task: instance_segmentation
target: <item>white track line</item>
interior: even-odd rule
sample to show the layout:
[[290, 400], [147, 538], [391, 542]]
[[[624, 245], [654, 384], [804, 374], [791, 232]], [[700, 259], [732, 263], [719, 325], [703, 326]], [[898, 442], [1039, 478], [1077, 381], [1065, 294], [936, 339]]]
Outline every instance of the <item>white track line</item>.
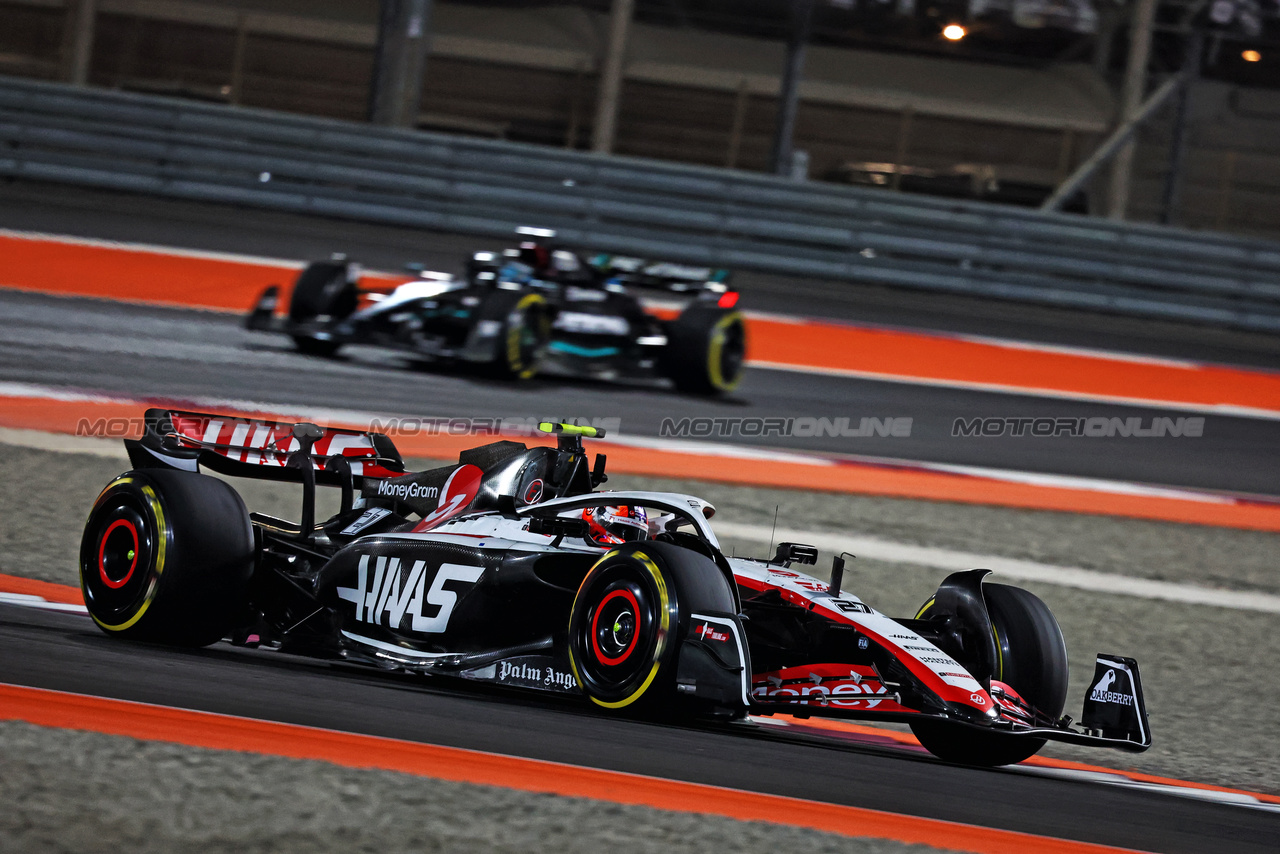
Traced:
[[[860, 455], [839, 455], [693, 440], [615, 433], [598, 442], [606, 446], [611, 444], [743, 461], [765, 461], [824, 467], [852, 464], [901, 468], [1049, 488], [1081, 490], [1117, 495], [1140, 496], [1229, 505], [1245, 501], [1252, 503], [1280, 503], [1269, 496], [1238, 494], [1189, 488], [1159, 486], [1134, 482]], [[391, 413], [197, 396], [185, 399], [177, 406], [215, 412], [229, 409], [244, 412], [270, 413], [273, 417], [309, 420], [322, 425], [337, 425], [367, 429], [375, 422], [385, 423], [395, 420], [421, 421], [451, 416], [431, 415], [398, 416]], [[71, 388], [14, 382], [0, 382], [0, 400], [7, 396], [66, 401], [133, 403], [141, 409], [152, 404], [133, 399]]]
[[59, 453], [76, 453], [128, 461], [128, 456], [121, 440], [91, 437], [84, 437], [33, 430], [0, 427], [0, 444], [15, 447]]
[[901, 543], [853, 533], [845, 534], [780, 527], [775, 530], [768, 525], [723, 522], [712, 525], [718, 536], [739, 538], [762, 543], [787, 541], [805, 543], [833, 553], [848, 551], [859, 557], [949, 571], [988, 568], [1003, 578], [1052, 584], [1100, 593], [1117, 594], [1142, 598], [1276, 614], [1280, 614], [1280, 596], [1254, 591], [1233, 591], [1119, 575], [1074, 567], [1053, 565], [992, 555]]
[[46, 233], [0, 229], [0, 237], [41, 242], [54, 242], [63, 244], [169, 256], [263, 266], [271, 266], [292, 270], [300, 270], [307, 265], [305, 261], [216, 251], [186, 249], [142, 243], [113, 241], [104, 239], [77, 237]]
[[722, 457], [728, 459], [772, 461], [817, 466], [834, 466], [852, 464], [911, 469], [1051, 488], [1081, 490], [1120, 495], [1131, 495], [1219, 504], [1236, 504], [1241, 498], [1253, 502], [1268, 502], [1268, 496], [1239, 495], [1186, 488], [1157, 486], [1134, 482], [983, 467], [848, 454], [830, 455], [815, 452], [791, 451], [704, 441], [632, 435], [611, 434], [600, 442], [672, 452]]
[[1096, 784], [1111, 785], [1219, 804], [1257, 809], [1280, 814], [1280, 805], [1264, 801], [1251, 794], [1240, 792], [1227, 792], [1194, 786], [1186, 787], [1127, 778], [1122, 772], [1110, 773], [1104, 772], [1021, 764], [1007, 767], [1003, 770], [1037, 776]]
[[0, 592], [0, 604], [7, 604], [49, 610], [87, 614], [87, 609], [84, 605], [50, 602], [39, 596], [23, 594]]
[[750, 359], [746, 364], [751, 368], [925, 386], [1086, 402], [1113, 405], [1124, 405], [1211, 414], [1226, 417], [1243, 417], [1270, 420], [1280, 420], [1280, 409], [1266, 409], [1228, 404], [1203, 404], [1135, 397], [1074, 392], [1055, 389], [912, 376], [860, 370], [797, 365]]

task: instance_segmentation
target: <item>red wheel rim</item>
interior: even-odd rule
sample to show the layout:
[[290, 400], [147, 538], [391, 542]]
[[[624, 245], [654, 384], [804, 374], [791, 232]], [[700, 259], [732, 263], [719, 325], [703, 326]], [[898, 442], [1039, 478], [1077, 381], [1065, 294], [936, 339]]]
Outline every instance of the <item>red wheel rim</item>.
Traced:
[[[101, 581], [108, 587], [112, 589], [118, 589], [122, 587], [128, 582], [136, 568], [139, 548], [139, 538], [137, 530], [133, 523], [125, 519], [118, 519], [110, 524], [101, 538], [98, 559], [98, 566]], [[131, 550], [132, 556], [128, 571], [120, 580], [114, 581], [108, 576], [106, 568], [106, 546], [108, 540], [115, 529], [122, 526], [126, 528], [132, 537], [133, 545]]]
[[[607, 666], [613, 666], [623, 663], [635, 649], [640, 633], [639, 629], [640, 611], [639, 601], [628, 589], [616, 589], [607, 594], [596, 607], [592, 622], [591, 635], [594, 655], [599, 662]], [[631, 612], [636, 624], [632, 630], [629, 642], [621, 654], [614, 657], [607, 656], [600, 643], [599, 626], [600, 616], [608, 603], [619, 597], [624, 598], [631, 607]]]

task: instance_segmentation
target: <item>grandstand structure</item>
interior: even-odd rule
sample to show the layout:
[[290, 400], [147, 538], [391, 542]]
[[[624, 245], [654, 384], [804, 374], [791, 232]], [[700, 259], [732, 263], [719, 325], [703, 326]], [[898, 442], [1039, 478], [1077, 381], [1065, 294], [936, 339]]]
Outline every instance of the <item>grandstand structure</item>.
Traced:
[[[886, 192], [944, 184], [958, 176], [979, 190], [1002, 185], [1052, 189], [1078, 166], [1118, 122], [1117, 80], [1093, 50], [1070, 49], [1053, 58], [975, 57], [891, 39], [888, 50], [865, 37], [846, 44], [818, 40], [807, 51], [794, 139], [807, 178], [883, 185]], [[82, 58], [85, 83], [353, 120], [367, 116], [378, 29], [378, 0], [95, 0], [91, 51]], [[571, 148], [590, 148], [599, 77], [609, 35], [608, 3], [514, 4], [438, 0], [430, 4], [429, 51], [415, 123], [422, 128]], [[640, 17], [630, 26], [612, 151], [623, 154], [755, 171], [767, 171], [786, 51], [785, 35], [762, 25], [754, 31]], [[1183, 226], [1270, 237], [1280, 232], [1280, 92], [1207, 78], [1193, 84], [1188, 114], [1186, 155], [1177, 206], [1167, 218]], [[0, 73], [55, 80], [75, 74], [71, 28], [77, 0], [0, 0]], [[1174, 110], [1163, 110], [1140, 132], [1127, 217], [1138, 222], [1162, 218]], [[1089, 188], [1086, 205], [1098, 213], [1104, 175]], [[1096, 31], [1104, 22], [1085, 20], [1077, 29]], [[1081, 45], [1096, 33], [1081, 32]]]

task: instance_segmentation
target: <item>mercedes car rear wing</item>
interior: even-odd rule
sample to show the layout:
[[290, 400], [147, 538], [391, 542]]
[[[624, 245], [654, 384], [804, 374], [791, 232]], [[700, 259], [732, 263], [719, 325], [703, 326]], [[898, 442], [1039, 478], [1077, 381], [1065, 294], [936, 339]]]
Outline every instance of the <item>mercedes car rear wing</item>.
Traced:
[[679, 294], [709, 297], [716, 297], [728, 293], [735, 293], [729, 284], [732, 273], [726, 269], [695, 265], [689, 265], [625, 256], [599, 254], [588, 257], [587, 264], [599, 273], [612, 278], [622, 284], [642, 288], [660, 289]]

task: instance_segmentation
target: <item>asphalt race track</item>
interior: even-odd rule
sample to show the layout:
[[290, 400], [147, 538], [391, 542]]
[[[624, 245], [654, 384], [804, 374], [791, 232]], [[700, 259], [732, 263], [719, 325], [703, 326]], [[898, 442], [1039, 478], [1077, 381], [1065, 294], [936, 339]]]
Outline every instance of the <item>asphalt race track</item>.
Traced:
[[[1280, 813], [1088, 782], [948, 765], [915, 752], [815, 738], [763, 727], [681, 727], [605, 717], [577, 704], [363, 670], [224, 646], [192, 651], [123, 643], [106, 638], [84, 616], [0, 605], [0, 682], [181, 707], [658, 776], [1163, 853], [1276, 851]], [[780, 416], [912, 418], [909, 438], [725, 438], [720, 441], [1280, 496], [1280, 420], [1206, 415], [1202, 438], [963, 438], [951, 436], [955, 419], [981, 417], [1186, 417], [1187, 413], [750, 368], [739, 391], [724, 401], [690, 398], [661, 387], [544, 379], [523, 385], [496, 385], [470, 373], [424, 367], [366, 347], [332, 360], [301, 356], [283, 336], [248, 334], [235, 316], [0, 291], [0, 383], [195, 401], [218, 400], [414, 416], [584, 417], [618, 418], [626, 435], [658, 436], [663, 418]], [[0, 188], [0, 227], [302, 259], [342, 248], [372, 265], [391, 269], [413, 258], [447, 270], [482, 240], [11, 183]], [[1023, 307], [772, 278], [741, 276], [745, 307], [1275, 368], [1280, 368], [1280, 339]]]
[[1154, 416], [1185, 417], [1194, 413], [1100, 404], [751, 368], [734, 396], [721, 401], [684, 396], [664, 388], [546, 377], [526, 384], [499, 384], [468, 373], [426, 368], [384, 351], [353, 346], [334, 360], [299, 355], [285, 336], [246, 332], [234, 316], [208, 312], [128, 306], [108, 302], [0, 291], [0, 381], [85, 389], [118, 394], [245, 401], [420, 416], [566, 417], [619, 418], [624, 433], [656, 437], [665, 418], [770, 416], [849, 418], [855, 427], [862, 417], [913, 419], [910, 437], [723, 438], [718, 441], [1194, 487], [1280, 495], [1280, 420], [1206, 415], [1203, 437], [1117, 438], [952, 437], [956, 418], [993, 417], [1140, 417], [1146, 425]]
[[759, 728], [690, 728], [606, 718], [576, 704], [477, 690], [450, 682], [387, 676], [278, 655], [222, 647], [192, 651], [123, 643], [106, 638], [85, 617], [0, 605], [0, 682], [98, 695], [582, 765], [922, 816], [1088, 842], [1160, 852], [1274, 852], [1280, 818], [1272, 812], [1090, 784], [954, 766], [900, 751], [816, 741]]

